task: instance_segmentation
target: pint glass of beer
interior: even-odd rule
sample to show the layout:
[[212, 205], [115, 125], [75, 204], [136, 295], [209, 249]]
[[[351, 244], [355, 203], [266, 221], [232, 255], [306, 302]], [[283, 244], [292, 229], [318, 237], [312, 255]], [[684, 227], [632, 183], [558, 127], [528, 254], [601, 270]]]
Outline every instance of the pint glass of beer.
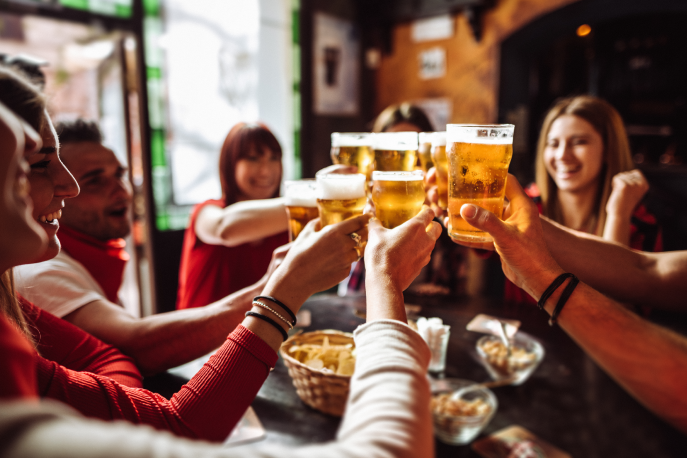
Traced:
[[436, 177], [438, 196], [438, 203], [439, 207], [445, 210], [448, 206], [448, 161], [446, 153], [446, 132], [435, 132], [432, 137], [432, 157], [434, 161], [434, 165], [436, 170]]
[[423, 176], [423, 171], [403, 172], [387, 172], [373, 171], [373, 177], [372, 200], [375, 206], [376, 216], [385, 228], [392, 229], [402, 224], [420, 212], [425, 198]]
[[432, 137], [435, 132], [423, 132], [419, 134], [419, 146], [418, 153], [421, 166], [422, 170], [426, 173], [428, 172], [430, 168], [434, 166], [434, 163], [431, 155], [432, 143]]
[[318, 217], [317, 198], [317, 189], [316, 180], [307, 180], [285, 181], [285, 203], [287, 214], [289, 218], [289, 240], [294, 241], [309, 221]]
[[509, 165], [512, 157], [512, 147], [514, 128], [513, 124], [495, 125], [472, 125], [449, 124], [447, 128], [448, 186], [449, 234], [453, 239], [472, 242], [488, 242], [493, 240], [489, 234], [478, 230], [463, 220], [460, 214], [462, 204], [471, 203], [490, 211], [501, 218], [503, 210], [505, 187]]
[[413, 171], [416, 165], [418, 146], [418, 134], [415, 132], [402, 132], [386, 133], [374, 133], [374, 147], [375, 161], [374, 170], [381, 171]]
[[340, 222], [362, 214], [366, 201], [366, 176], [362, 174], [325, 174], [317, 177], [317, 204], [319, 209], [320, 221], [322, 227]]
[[371, 180], [371, 175], [373, 168], [374, 159], [373, 142], [373, 133], [340, 133], [336, 132], [331, 134], [331, 157], [334, 164], [353, 166], [358, 167], [358, 172], [366, 175], [368, 180]]

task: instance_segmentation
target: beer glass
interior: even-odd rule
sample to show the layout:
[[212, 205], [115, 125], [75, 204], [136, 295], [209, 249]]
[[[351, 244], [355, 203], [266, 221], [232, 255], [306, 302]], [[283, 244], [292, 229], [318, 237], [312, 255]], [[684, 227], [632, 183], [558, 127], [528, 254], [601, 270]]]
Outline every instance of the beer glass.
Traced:
[[317, 203], [322, 227], [340, 222], [362, 214], [366, 201], [366, 176], [362, 174], [325, 174], [317, 177]]
[[309, 221], [318, 217], [317, 198], [317, 185], [315, 180], [309, 180], [288, 181], [285, 182], [285, 204], [289, 222], [288, 228], [290, 241], [294, 241]]
[[340, 133], [336, 132], [331, 134], [331, 156], [333, 164], [340, 164], [358, 167], [358, 172], [366, 175], [370, 181], [374, 163], [373, 140], [373, 133]]
[[512, 156], [512, 147], [514, 128], [513, 124], [493, 125], [448, 124], [447, 128], [448, 190], [449, 234], [453, 239], [472, 242], [488, 242], [493, 240], [489, 234], [475, 228], [463, 220], [460, 214], [460, 208], [467, 203], [474, 204], [492, 212], [502, 219], [506, 182], [508, 169]]
[[418, 146], [418, 134], [415, 132], [402, 132], [386, 133], [374, 133], [374, 147], [375, 161], [374, 170], [381, 171], [413, 171], [416, 165]]
[[448, 161], [446, 153], [446, 132], [435, 132], [432, 137], [432, 157], [434, 161], [434, 165], [436, 170], [436, 179], [438, 195], [438, 206], [445, 210], [448, 206]]
[[373, 171], [373, 177], [372, 200], [375, 206], [376, 216], [385, 228], [392, 229], [402, 224], [419, 213], [425, 200], [423, 176], [423, 171], [403, 172], [387, 172]]
[[419, 134], [419, 147], [418, 152], [421, 168], [426, 174], [434, 165], [434, 163], [431, 155], [432, 145], [432, 140], [433, 132], [423, 132]]

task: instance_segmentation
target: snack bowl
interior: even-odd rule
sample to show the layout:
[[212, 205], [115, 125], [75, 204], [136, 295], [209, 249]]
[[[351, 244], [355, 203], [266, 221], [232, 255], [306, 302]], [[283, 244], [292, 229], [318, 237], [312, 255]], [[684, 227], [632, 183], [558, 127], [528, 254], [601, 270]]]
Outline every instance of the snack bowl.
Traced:
[[[497, 410], [498, 405], [497, 400], [492, 391], [484, 387], [474, 385], [478, 384], [467, 380], [447, 378], [449, 379], [431, 379], [431, 389], [432, 393], [431, 406], [435, 435], [443, 442], [454, 445], [462, 445], [470, 443], [489, 423]], [[451, 396], [458, 391], [469, 386], [475, 386], [468, 390], [464, 390], [457, 400]]]
[[286, 340], [280, 348], [280, 352], [298, 395], [305, 404], [317, 410], [327, 414], [339, 417], [343, 415], [346, 406], [349, 390], [351, 375], [338, 374], [324, 367], [319, 368], [315, 365], [309, 365], [297, 359], [297, 353], [291, 350], [295, 347], [307, 345], [322, 345], [326, 339], [331, 346], [341, 346], [352, 345], [351, 351], [354, 352], [354, 342], [352, 334], [334, 330], [321, 330], [295, 335]]
[[543, 359], [545, 353], [541, 344], [535, 339], [524, 333], [517, 333], [511, 340], [511, 353], [509, 357], [506, 347], [500, 338], [492, 335], [483, 336], [476, 342], [476, 350], [483, 365], [493, 379], [498, 380], [513, 379], [511, 385], [519, 385], [525, 382], [538, 366]]

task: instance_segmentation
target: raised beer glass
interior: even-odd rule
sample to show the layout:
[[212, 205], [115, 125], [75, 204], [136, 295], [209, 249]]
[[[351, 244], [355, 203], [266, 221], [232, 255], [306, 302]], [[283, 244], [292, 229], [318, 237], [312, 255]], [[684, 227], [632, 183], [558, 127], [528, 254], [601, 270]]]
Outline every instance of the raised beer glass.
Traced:
[[366, 176], [362, 174], [325, 174], [317, 177], [317, 205], [318, 205], [321, 227], [337, 223], [362, 214], [366, 201]]
[[426, 173], [434, 166], [434, 164], [431, 153], [432, 145], [432, 137], [435, 132], [420, 132], [419, 135], [419, 145], [418, 154], [422, 170]]
[[318, 217], [319, 214], [317, 206], [317, 185], [315, 180], [309, 179], [304, 180], [285, 181], [285, 204], [289, 222], [288, 228], [290, 241], [294, 241], [309, 221]]
[[340, 133], [336, 132], [331, 134], [331, 150], [330, 150], [332, 161], [335, 164], [354, 166], [358, 167], [358, 172], [366, 175], [370, 181], [374, 163], [373, 138], [373, 133]]
[[376, 216], [385, 228], [392, 229], [402, 224], [415, 216], [420, 212], [425, 199], [423, 176], [423, 171], [403, 172], [387, 172], [373, 171], [373, 177], [372, 200], [375, 206]]
[[374, 170], [381, 171], [414, 171], [417, 159], [418, 143], [418, 134], [415, 132], [400, 132], [386, 133], [374, 133], [374, 147], [375, 161]]
[[493, 240], [489, 234], [475, 228], [462, 219], [460, 211], [463, 204], [474, 204], [492, 212], [502, 218], [508, 168], [512, 157], [512, 147], [514, 128], [513, 124], [491, 125], [447, 124], [448, 192], [449, 233], [453, 239], [471, 242], [489, 242]]
[[434, 161], [434, 165], [436, 170], [436, 179], [438, 195], [438, 206], [445, 210], [448, 206], [448, 161], [446, 153], [446, 132], [435, 132], [432, 137], [432, 157]]

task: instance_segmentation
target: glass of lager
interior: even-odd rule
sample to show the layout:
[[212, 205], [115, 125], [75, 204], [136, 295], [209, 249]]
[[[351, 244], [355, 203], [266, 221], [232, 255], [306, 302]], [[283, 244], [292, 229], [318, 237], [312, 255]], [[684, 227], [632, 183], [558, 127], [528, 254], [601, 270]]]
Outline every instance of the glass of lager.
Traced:
[[366, 201], [366, 176], [362, 174], [325, 174], [317, 177], [317, 202], [320, 217], [321, 227], [337, 223], [362, 214]]
[[433, 132], [423, 132], [419, 134], [419, 146], [418, 153], [421, 166], [422, 170], [426, 173], [428, 172], [430, 168], [434, 166], [434, 163], [431, 154], [432, 144], [432, 140]]
[[304, 180], [290, 181], [285, 181], [285, 203], [287, 214], [289, 218], [289, 240], [294, 241], [309, 221], [318, 217], [317, 198], [317, 185], [315, 180], [309, 179]]
[[366, 175], [370, 181], [374, 163], [373, 138], [373, 133], [340, 133], [336, 132], [331, 134], [331, 157], [334, 164], [353, 166], [358, 167], [358, 172]]
[[396, 132], [392, 133], [374, 133], [374, 147], [375, 161], [374, 170], [381, 171], [414, 171], [416, 163], [418, 148], [418, 134], [415, 132]]
[[411, 172], [387, 172], [373, 171], [373, 177], [372, 200], [375, 206], [376, 216], [385, 228], [392, 229], [402, 224], [415, 216], [420, 212], [425, 199], [423, 176], [423, 172], [418, 170]]
[[435, 132], [432, 137], [432, 157], [434, 161], [434, 165], [436, 170], [436, 177], [438, 196], [438, 206], [445, 210], [448, 206], [448, 161], [446, 153], [446, 132]]
[[474, 125], [448, 124], [447, 131], [448, 182], [449, 235], [456, 240], [475, 242], [488, 242], [493, 240], [489, 234], [478, 230], [463, 220], [460, 214], [462, 204], [471, 203], [490, 211], [502, 219], [507, 174], [512, 155], [512, 147], [514, 128], [513, 124], [495, 125]]

